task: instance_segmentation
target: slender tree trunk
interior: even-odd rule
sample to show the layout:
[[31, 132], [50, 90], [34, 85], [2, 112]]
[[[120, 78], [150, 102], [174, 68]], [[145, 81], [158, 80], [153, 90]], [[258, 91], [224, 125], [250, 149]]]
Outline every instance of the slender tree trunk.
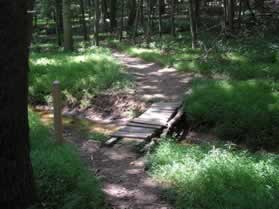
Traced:
[[121, 17], [120, 30], [119, 35], [119, 39], [121, 42], [123, 38], [123, 34], [124, 22], [124, 10], [125, 4], [123, 0], [121, 3]]
[[164, 0], [160, 0], [160, 12], [161, 14], [165, 14], [165, 11], [166, 5]]
[[139, 20], [140, 12], [140, 8], [142, 4], [142, 1], [144, 0], [138, 0], [138, 3], [136, 11], [135, 25], [133, 35], [133, 40], [135, 44], [136, 42], [137, 33], [138, 29]]
[[175, 13], [176, 7], [176, 3], [175, 1], [177, 0], [172, 0], [171, 3], [171, 10], [172, 8], [171, 15], [171, 33], [174, 38], [176, 34], [175, 33], [175, 27], [176, 29], [175, 24]]
[[197, 30], [200, 25], [200, 14], [201, 0], [196, 0], [195, 3], [195, 12], [196, 20]]
[[229, 30], [232, 32], [234, 28], [234, 0], [228, 0], [228, 22]]
[[73, 36], [72, 29], [71, 4], [71, 0], [63, 0], [63, 19], [64, 37], [64, 50], [67, 51], [73, 51]]
[[61, 27], [62, 23], [60, 22], [64, 21], [62, 19], [62, 1], [60, 0], [55, 0], [55, 4], [56, 8], [55, 12], [56, 16], [55, 21], [56, 19], [56, 28], [57, 42], [58, 46], [62, 46], [62, 32]]
[[242, 17], [242, 13], [243, 1], [241, 0], [239, 0], [239, 4], [238, 19], [238, 24], [239, 30], [241, 27]]
[[86, 0], [85, 11], [88, 15], [88, 20], [87, 27], [88, 37], [90, 41], [90, 35], [92, 30], [91, 29], [91, 25], [92, 15], [91, 10], [92, 12], [91, 0]]
[[195, 0], [189, 0], [189, 12], [190, 22], [190, 26], [192, 38], [192, 47], [194, 50], [197, 46], [197, 31], [196, 20], [195, 9], [194, 9], [195, 7], [193, 1]]
[[7, 1], [1, 1], [0, 13], [1, 11], [0, 26], [0, 37], [1, 41], [0, 50], [0, 136], [0, 160], [1, 164], [0, 175], [0, 207], [12, 209], [25, 209], [29, 207], [35, 199], [35, 192], [30, 155], [29, 133], [28, 120], [28, 67], [29, 47], [31, 39], [32, 23], [32, 14], [28, 11], [32, 10], [32, 0], [19, 0]]
[[80, 0], [80, 4], [81, 16], [81, 20], [83, 31], [84, 41], [88, 41], [89, 40], [89, 36], [88, 35], [86, 22], [85, 15], [84, 0]]
[[145, 1], [141, 0], [140, 9], [140, 22], [142, 27], [144, 27], [144, 4], [143, 6], [144, 2]]
[[224, 0], [224, 22], [225, 28], [228, 24], [228, 6], [227, 3], [228, 5], [228, 0]]
[[128, 0], [128, 6], [129, 12], [128, 17], [128, 21], [127, 26], [128, 24], [128, 29], [131, 30], [134, 24], [136, 16], [136, 0]]
[[100, 15], [100, 7], [99, 0], [95, 0], [95, 42], [96, 46], [99, 46], [99, 31]]
[[146, 34], [146, 38], [147, 46], [148, 48], [150, 43], [151, 37], [151, 15], [152, 11], [151, 4], [151, 0], [147, 0], [147, 4], [148, 16], [147, 27]]
[[162, 36], [162, 12], [161, 14], [162, 10], [162, 0], [158, 0], [158, 6], [159, 20], [159, 33], [160, 39]]
[[113, 32], [115, 27], [117, 26], [116, 14], [117, 12], [117, 0], [110, 0], [110, 24], [111, 32]]

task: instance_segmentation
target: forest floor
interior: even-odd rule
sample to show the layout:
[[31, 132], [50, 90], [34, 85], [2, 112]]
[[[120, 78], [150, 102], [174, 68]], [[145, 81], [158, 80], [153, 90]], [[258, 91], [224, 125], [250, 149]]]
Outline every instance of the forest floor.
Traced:
[[[110, 148], [106, 147], [102, 147], [100, 142], [89, 140], [81, 140], [80, 137], [75, 136], [71, 133], [71, 138], [75, 143], [79, 145], [82, 155], [89, 163], [90, 169], [97, 174], [101, 179], [103, 188], [109, 208], [118, 209], [169, 209], [173, 207], [163, 200], [161, 194], [163, 186], [153, 180], [145, 171], [145, 164], [144, 157], [137, 150], [137, 145], [142, 141], [134, 140], [124, 139], [114, 146]], [[193, 78], [193, 74], [179, 73], [173, 68], [163, 67], [157, 64], [145, 62], [139, 58], [132, 57], [114, 50], [113, 55], [132, 76], [135, 80], [134, 92], [133, 96], [144, 102], [150, 103], [160, 101], [176, 101], [182, 98], [185, 93], [190, 89], [190, 85]]]

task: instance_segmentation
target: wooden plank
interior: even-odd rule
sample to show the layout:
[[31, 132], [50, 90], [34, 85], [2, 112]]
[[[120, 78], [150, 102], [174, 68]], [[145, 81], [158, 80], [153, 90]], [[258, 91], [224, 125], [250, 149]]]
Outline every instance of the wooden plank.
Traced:
[[120, 137], [113, 137], [104, 142], [103, 146], [110, 147], [112, 146], [120, 140]]
[[149, 128], [160, 129], [164, 127], [160, 125], [155, 125], [140, 123], [136, 123], [132, 121], [127, 124], [129, 126], [140, 127]]
[[116, 132], [111, 135], [112, 137], [116, 137], [133, 138], [146, 139], [153, 136], [156, 131], [157, 130], [152, 128], [136, 127], [128, 126]]
[[167, 120], [163, 120], [157, 119], [153, 120], [155, 119], [147, 119], [135, 118], [137, 119], [133, 119], [132, 122], [134, 123], [138, 123], [152, 125], [159, 125], [165, 127], [167, 124]]
[[139, 123], [141, 123], [153, 125], [157, 125], [166, 126], [169, 120], [175, 112], [175, 111], [171, 112], [153, 113], [146, 113], [137, 118], [133, 119], [132, 122]]
[[134, 119], [128, 123], [126, 127], [112, 134], [113, 135], [110, 136], [120, 138], [118, 137], [131, 138], [146, 139], [151, 137], [160, 129], [167, 127], [168, 123], [168, 122], [176, 113], [178, 109], [178, 108], [182, 106], [182, 102], [159, 102], [161, 103], [156, 103], [152, 105], [149, 109], [140, 116], [139, 117]]
[[158, 102], [160, 103], [155, 103], [151, 105], [151, 108], [167, 109], [172, 109], [170, 110], [176, 109], [182, 106], [182, 102], [167, 102], [169, 103], [165, 102]]

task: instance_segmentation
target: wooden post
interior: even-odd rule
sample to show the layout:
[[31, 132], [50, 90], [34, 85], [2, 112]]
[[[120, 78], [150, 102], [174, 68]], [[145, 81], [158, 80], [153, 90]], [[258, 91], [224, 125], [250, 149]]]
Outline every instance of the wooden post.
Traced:
[[52, 92], [53, 98], [54, 118], [54, 128], [55, 136], [57, 143], [62, 144], [64, 141], [63, 134], [62, 115], [62, 106], [61, 97], [60, 82], [58, 81], [54, 81], [53, 84], [53, 88]]

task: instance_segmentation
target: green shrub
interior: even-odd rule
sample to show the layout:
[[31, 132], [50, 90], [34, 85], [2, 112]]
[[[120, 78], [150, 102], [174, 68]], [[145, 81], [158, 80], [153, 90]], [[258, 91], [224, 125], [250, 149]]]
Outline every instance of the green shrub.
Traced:
[[234, 150], [228, 146], [218, 145], [213, 146], [205, 145], [191, 145], [185, 146], [170, 142], [163, 142], [157, 148], [149, 157], [149, 161], [151, 168], [150, 172], [154, 177], [163, 182], [167, 183], [171, 187], [167, 190], [168, 198], [175, 202], [176, 208], [183, 209], [262, 209], [266, 208], [275, 209], [279, 208], [278, 197], [279, 199], [279, 159], [278, 155], [266, 154], [251, 154], [246, 151], [238, 151]]
[[217, 81], [197, 82], [194, 86], [192, 94], [186, 98], [185, 110], [189, 116], [190, 120], [195, 124], [205, 124], [211, 127], [215, 127], [216, 132], [221, 139], [232, 140], [242, 143], [246, 143], [254, 147], [270, 147], [274, 145], [279, 145], [279, 93], [274, 89], [276, 86], [264, 81], [259, 81], [251, 80], [249, 81]]
[[37, 189], [39, 201], [37, 208], [52, 209], [97, 209], [104, 208], [103, 194], [100, 188], [97, 178], [90, 173], [85, 166], [81, 161], [79, 155], [72, 146], [66, 144], [64, 145], [57, 145], [51, 140], [49, 131], [46, 127], [42, 125], [37, 116], [32, 111], [29, 115], [30, 119], [31, 135], [31, 146], [32, 150], [31, 155]]
[[103, 90], [115, 87], [123, 87], [129, 83], [127, 75], [122, 72], [119, 64], [111, 56], [108, 50], [102, 49], [93, 49], [82, 52], [78, 52], [69, 54], [65, 53], [53, 53], [55, 52], [47, 53], [33, 53], [30, 61], [31, 65], [30, 82], [29, 93], [30, 91], [30, 99], [32, 103], [48, 103], [51, 92], [52, 83], [55, 79], [60, 81], [63, 94], [66, 98], [66, 102], [71, 104], [84, 103], [88, 102], [97, 93]]

